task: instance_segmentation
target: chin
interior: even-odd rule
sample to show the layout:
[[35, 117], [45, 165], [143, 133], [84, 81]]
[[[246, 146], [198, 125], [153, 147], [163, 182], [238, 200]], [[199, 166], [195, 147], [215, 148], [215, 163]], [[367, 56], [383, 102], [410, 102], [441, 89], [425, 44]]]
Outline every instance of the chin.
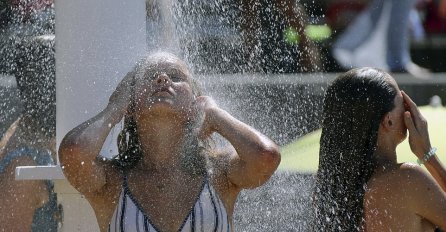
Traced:
[[176, 107], [168, 101], [158, 101], [160, 102], [152, 103], [139, 109], [137, 114], [144, 117], [151, 116], [167, 117], [172, 116], [176, 117], [187, 116], [187, 112], [183, 109]]

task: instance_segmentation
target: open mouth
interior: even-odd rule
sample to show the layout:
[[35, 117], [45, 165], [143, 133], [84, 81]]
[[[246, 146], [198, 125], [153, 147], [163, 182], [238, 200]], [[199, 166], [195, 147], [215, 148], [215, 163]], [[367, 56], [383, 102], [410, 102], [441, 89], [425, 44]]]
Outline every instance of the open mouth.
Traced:
[[152, 96], [157, 97], [173, 97], [173, 95], [172, 91], [169, 90], [169, 88], [158, 88], [160, 89], [156, 89], [152, 95]]

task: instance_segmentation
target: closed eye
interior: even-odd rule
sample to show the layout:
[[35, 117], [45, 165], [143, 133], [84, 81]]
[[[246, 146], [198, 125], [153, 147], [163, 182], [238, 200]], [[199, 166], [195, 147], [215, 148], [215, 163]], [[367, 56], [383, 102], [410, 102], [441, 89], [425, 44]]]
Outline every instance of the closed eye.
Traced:
[[173, 82], [179, 82], [183, 81], [183, 78], [180, 77], [176, 75], [171, 75], [170, 78], [172, 81]]

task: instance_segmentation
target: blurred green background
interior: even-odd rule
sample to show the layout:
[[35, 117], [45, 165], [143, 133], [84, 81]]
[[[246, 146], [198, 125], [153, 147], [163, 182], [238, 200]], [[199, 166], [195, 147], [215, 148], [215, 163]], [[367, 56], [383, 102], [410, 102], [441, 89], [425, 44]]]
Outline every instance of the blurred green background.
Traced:
[[[319, 129], [300, 138], [288, 144], [281, 147], [282, 159], [278, 170], [296, 171], [302, 173], [312, 173], [316, 172], [318, 166], [319, 146], [319, 141], [321, 133], [321, 130]], [[432, 146], [439, 148], [437, 154], [443, 162], [445, 162], [446, 146], [445, 136], [446, 132], [446, 107], [440, 107], [434, 108], [430, 106], [421, 106], [420, 110], [428, 122], [430, 138]], [[397, 156], [398, 162], [409, 162], [416, 163], [417, 158], [411, 151], [409, 145], [408, 138], [397, 147]]]

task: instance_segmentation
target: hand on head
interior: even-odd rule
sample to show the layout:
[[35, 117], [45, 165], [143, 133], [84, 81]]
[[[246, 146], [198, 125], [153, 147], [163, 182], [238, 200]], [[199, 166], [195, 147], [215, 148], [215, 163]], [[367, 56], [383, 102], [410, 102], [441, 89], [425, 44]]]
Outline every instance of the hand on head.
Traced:
[[109, 106], [112, 106], [114, 110], [119, 112], [124, 116], [127, 111], [130, 104], [131, 97], [132, 93], [132, 82], [134, 81], [135, 73], [134, 71], [129, 71], [123, 79], [118, 85], [115, 90], [112, 94], [109, 99]]
[[402, 93], [406, 110], [404, 114], [404, 121], [407, 128], [409, 132], [409, 141], [410, 147], [412, 151], [418, 158], [422, 158], [424, 154], [426, 154], [431, 148], [431, 146], [428, 131], [428, 123], [419, 110], [416, 104], [412, 100], [405, 92], [401, 91]]
[[210, 97], [208, 96], [200, 96], [196, 98], [196, 102], [198, 107], [198, 111], [202, 113], [203, 115], [202, 121], [200, 124], [199, 132], [199, 136], [202, 138], [206, 138], [210, 136], [215, 130], [216, 119], [214, 116], [215, 109], [219, 108], [215, 101]]

